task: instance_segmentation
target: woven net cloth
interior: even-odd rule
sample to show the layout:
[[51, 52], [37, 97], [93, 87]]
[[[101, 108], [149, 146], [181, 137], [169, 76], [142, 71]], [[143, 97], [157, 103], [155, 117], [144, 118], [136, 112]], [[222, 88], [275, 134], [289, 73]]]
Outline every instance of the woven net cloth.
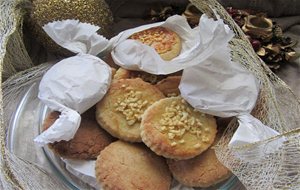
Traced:
[[[268, 68], [255, 53], [241, 30], [234, 22], [221, 5], [216, 0], [190, 0], [194, 5], [203, 12], [213, 17], [215, 13], [219, 14], [231, 28], [235, 33], [235, 38], [231, 40], [230, 45], [233, 60], [240, 63], [257, 77], [261, 82], [261, 90], [259, 98], [252, 114], [266, 125], [278, 131], [280, 135], [266, 140], [243, 146], [231, 149], [227, 146], [238, 125], [237, 121], [233, 119], [230, 123], [219, 142], [215, 147], [218, 159], [235, 174], [247, 189], [255, 190], [256, 189], [263, 190], [274, 189], [300, 189], [300, 116], [300, 102], [288, 86], [274, 74]], [[49, 64], [42, 64], [34, 67], [33, 61], [29, 56], [23, 40], [22, 26], [24, 13], [24, 7], [26, 7], [26, 1], [22, 0], [15, 0], [7, 1], [0, 1], [1, 14], [0, 27], [0, 41], [1, 49], [0, 54], [1, 78], [6, 80], [2, 83], [0, 100], [2, 105], [0, 110], [1, 120], [1, 126], [0, 130], [1, 138], [1, 153], [0, 162], [1, 166], [0, 179], [0, 189], [68, 189], [57, 178], [50, 175], [43, 170], [34, 165], [19, 158], [9, 152], [6, 146], [6, 137], [10, 119], [24, 90], [41, 77], [50, 66]], [[276, 140], [283, 136], [285, 141], [278, 151], [268, 154], [268, 156], [260, 159], [256, 158], [257, 151]], [[235, 155], [242, 154], [253, 158], [253, 162], [247, 162], [240, 159]]]

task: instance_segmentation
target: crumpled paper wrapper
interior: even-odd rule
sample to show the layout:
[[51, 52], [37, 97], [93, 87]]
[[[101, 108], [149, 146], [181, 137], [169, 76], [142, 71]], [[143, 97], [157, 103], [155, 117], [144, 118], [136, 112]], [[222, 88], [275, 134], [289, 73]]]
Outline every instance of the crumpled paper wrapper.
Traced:
[[78, 55], [65, 59], [55, 64], [43, 77], [40, 83], [38, 98], [52, 110], [61, 112], [60, 116], [51, 127], [35, 138], [34, 141], [41, 146], [58, 141], [65, 140], [67, 141], [73, 138], [80, 124], [81, 119], [80, 114], [84, 112], [101, 100], [108, 90], [111, 80], [111, 69], [107, 64], [95, 55], [104, 50], [109, 41], [95, 32], [100, 28], [89, 24], [81, 23], [76, 20], [67, 20], [50, 23], [44, 26], [45, 30], [55, 42], [75, 53], [79, 53]]
[[[250, 113], [254, 107], [259, 94], [259, 81], [248, 71], [240, 64], [231, 61], [230, 54], [230, 49], [225, 43], [220, 50], [215, 52], [214, 54], [205, 61], [195, 66], [184, 69], [179, 89], [183, 98], [196, 109], [208, 114], [221, 117], [229, 117], [236, 116], [239, 123], [239, 127], [233, 136], [229, 144], [232, 148], [274, 137], [280, 133], [263, 124], [257, 119], [250, 115]], [[257, 157], [261, 158], [272, 152], [276, 151], [281, 146], [282, 142], [280, 139], [278, 142], [268, 147], [268, 151], [262, 150], [258, 152]], [[251, 158], [243, 157], [241, 158], [251, 161]]]
[[[215, 21], [211, 18], [209, 18], [204, 14], [200, 17], [199, 26], [193, 29], [190, 27], [185, 17], [176, 15], [169, 18], [164, 22], [146, 25], [124, 31], [115, 37], [111, 39], [109, 45], [112, 50], [111, 56], [116, 64], [126, 69], [133, 70], [141, 70], [153, 74], [168, 74], [173, 73], [198, 64], [205, 60], [218, 50], [222, 51], [221, 48], [233, 37], [233, 33], [228, 26], [223, 23], [223, 20], [219, 19]], [[157, 26], [161, 26], [169, 29], [175, 32], [180, 36], [182, 43], [182, 49], [180, 54], [175, 58], [169, 61], [164, 61], [153, 48], [135, 40], [127, 39], [134, 33]]]
[[82, 23], [77, 20], [64, 20], [62, 21], [57, 21], [46, 24], [43, 28], [46, 33], [59, 45], [75, 53], [83, 53], [91, 55], [96, 55], [101, 52], [105, 50], [108, 44], [108, 40], [103, 36], [96, 33], [101, 27], [96, 26], [86, 23]]

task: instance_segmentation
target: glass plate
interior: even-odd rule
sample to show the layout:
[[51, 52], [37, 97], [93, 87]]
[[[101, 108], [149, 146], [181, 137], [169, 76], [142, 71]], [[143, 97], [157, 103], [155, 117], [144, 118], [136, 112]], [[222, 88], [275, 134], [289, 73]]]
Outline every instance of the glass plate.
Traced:
[[[37, 165], [43, 168], [48, 172], [56, 176], [66, 185], [71, 189], [77, 190], [82, 189], [94, 189], [87, 184], [83, 182], [78, 178], [65, 169], [65, 163], [57, 156], [46, 146], [42, 149], [34, 144], [32, 139], [40, 133], [43, 121], [49, 110], [45, 105], [41, 103], [37, 97], [38, 91], [38, 83], [33, 83], [28, 89], [19, 103], [11, 120], [7, 136], [7, 143], [8, 149], [19, 157]], [[234, 175], [226, 181], [222, 183], [212, 187], [205, 189], [208, 190], [219, 189], [221, 190], [244, 189], [242, 185]], [[24, 145], [27, 144], [27, 148], [24, 152]], [[31, 153], [35, 151], [36, 155]], [[198, 190], [201, 188], [195, 188]]]

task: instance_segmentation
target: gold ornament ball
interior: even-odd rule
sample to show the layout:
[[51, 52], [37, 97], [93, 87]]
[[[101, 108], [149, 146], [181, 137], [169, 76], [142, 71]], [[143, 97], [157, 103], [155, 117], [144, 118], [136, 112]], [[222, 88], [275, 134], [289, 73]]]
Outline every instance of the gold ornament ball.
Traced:
[[50, 51], [60, 54], [70, 54], [64, 49], [60, 47], [43, 31], [42, 26], [50, 22], [68, 19], [77, 19], [81, 22], [89, 23], [100, 27], [98, 33], [103, 35], [108, 38], [110, 37], [112, 22], [113, 24], [113, 19], [112, 14], [108, 6], [104, 0], [33, 0], [32, 5], [33, 5], [29, 22], [33, 31], [39, 41]]

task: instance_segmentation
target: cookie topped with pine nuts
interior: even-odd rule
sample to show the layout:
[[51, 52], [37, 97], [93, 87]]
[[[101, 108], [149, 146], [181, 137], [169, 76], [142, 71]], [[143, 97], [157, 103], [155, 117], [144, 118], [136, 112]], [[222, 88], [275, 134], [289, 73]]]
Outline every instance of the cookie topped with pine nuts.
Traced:
[[162, 59], [167, 61], [171, 60], [180, 54], [180, 53], [182, 46], [180, 37], [174, 32], [164, 27], [158, 26], [160, 27], [155, 27], [151, 28], [135, 33], [128, 38], [131, 39], [137, 40], [146, 45], [153, 47], [158, 54], [159, 54]]
[[135, 79], [123, 79], [115, 81], [111, 84], [110, 88], [105, 96], [101, 101], [97, 103], [96, 108], [96, 118], [99, 124], [108, 132], [113, 136], [125, 141], [136, 142], [141, 142], [140, 131], [140, 127], [141, 117], [145, 110], [152, 104], [161, 99], [165, 96], [154, 86], [146, 82], [139, 78]]
[[142, 117], [141, 126], [141, 133], [142, 141], [153, 151], [157, 154], [166, 157], [180, 160], [192, 158], [200, 154], [213, 144], [217, 131], [216, 119], [213, 116], [202, 113], [193, 109], [185, 100], [178, 96], [179, 97], [174, 97], [166, 98], [156, 102], [149, 107], [146, 110]]

